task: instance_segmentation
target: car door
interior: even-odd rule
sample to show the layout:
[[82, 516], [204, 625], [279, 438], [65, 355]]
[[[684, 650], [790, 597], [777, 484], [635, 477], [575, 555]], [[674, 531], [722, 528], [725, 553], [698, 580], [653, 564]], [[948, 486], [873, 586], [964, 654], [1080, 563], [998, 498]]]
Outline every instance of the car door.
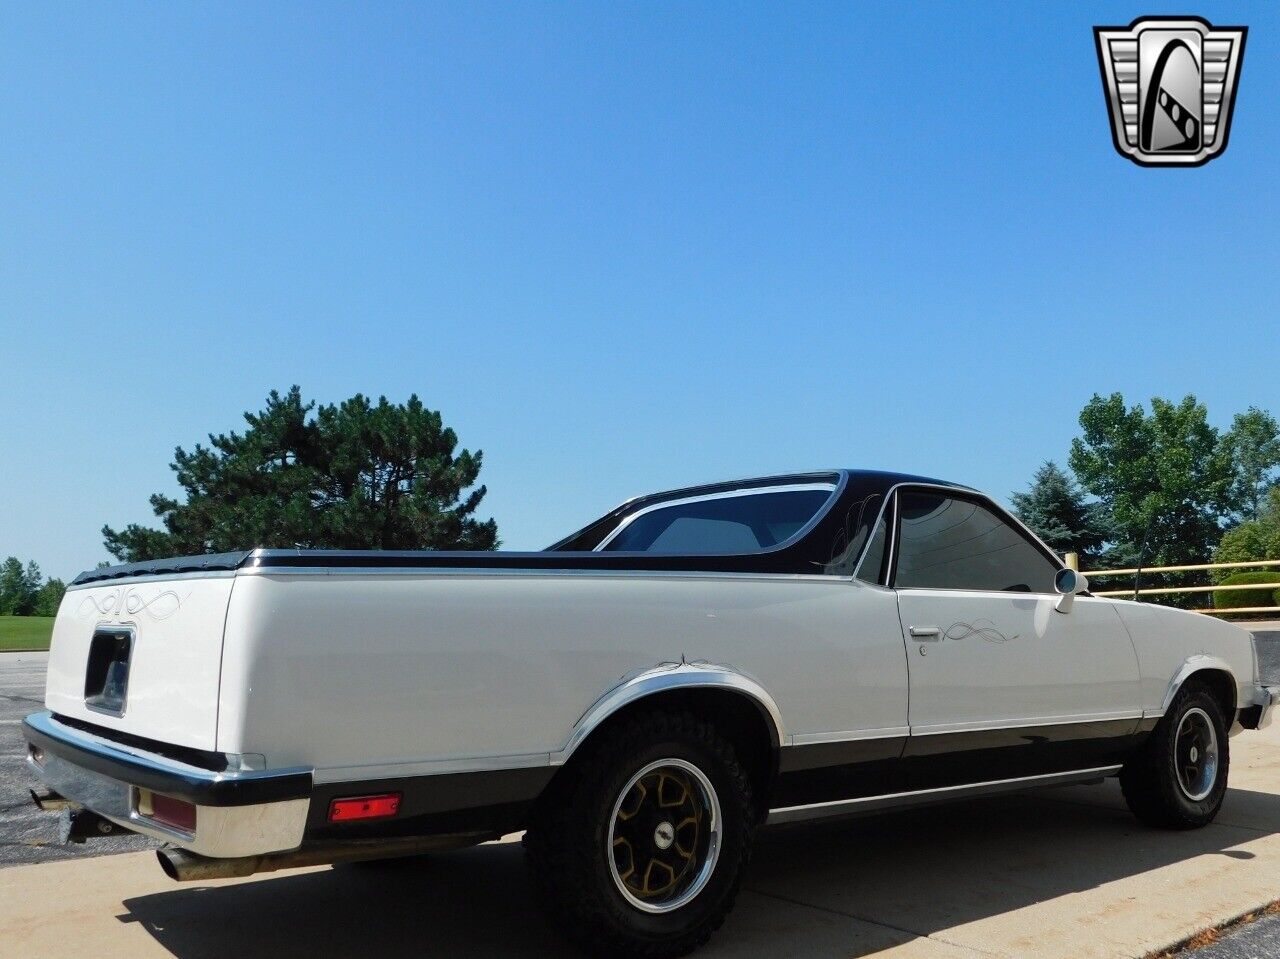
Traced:
[[1086, 595], [1077, 597], [1069, 612], [1058, 612], [1054, 578], [1061, 564], [1019, 525], [983, 496], [942, 488], [917, 487], [898, 490], [891, 581], [897, 594], [909, 669], [909, 736], [901, 769], [910, 788], [930, 788], [1114, 766], [1125, 756], [1141, 718], [1138, 665], [1132, 643], [1112, 604]]

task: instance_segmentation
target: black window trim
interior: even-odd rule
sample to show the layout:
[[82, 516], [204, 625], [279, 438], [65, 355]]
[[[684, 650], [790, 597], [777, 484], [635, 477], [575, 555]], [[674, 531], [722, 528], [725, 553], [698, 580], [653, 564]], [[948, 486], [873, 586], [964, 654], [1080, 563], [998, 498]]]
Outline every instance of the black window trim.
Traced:
[[941, 592], [978, 592], [1006, 596], [1057, 596], [1055, 592], [1022, 592], [1012, 593], [1001, 590], [989, 590], [973, 588], [927, 587], [899, 587], [897, 583], [900, 515], [897, 508], [898, 490], [930, 492], [972, 503], [988, 509], [1007, 524], [1034, 548], [1049, 560], [1055, 571], [1065, 568], [1063, 560], [1020, 520], [1002, 507], [988, 496], [977, 491], [933, 484], [905, 483], [896, 486], [890, 491], [895, 503], [893, 534], [890, 546], [890, 560], [887, 585], [894, 590], [925, 590]]

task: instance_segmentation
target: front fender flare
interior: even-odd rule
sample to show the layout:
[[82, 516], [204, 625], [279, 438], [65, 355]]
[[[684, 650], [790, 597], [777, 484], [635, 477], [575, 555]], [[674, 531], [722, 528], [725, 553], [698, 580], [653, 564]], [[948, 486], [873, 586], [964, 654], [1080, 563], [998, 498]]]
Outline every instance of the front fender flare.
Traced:
[[1187, 658], [1179, 668], [1171, 680], [1161, 706], [1160, 715], [1165, 715], [1185, 680], [1195, 673], [1206, 670], [1214, 670], [1226, 673], [1230, 677], [1239, 699], [1239, 683], [1234, 670], [1227, 662], [1218, 657], [1206, 654], [1197, 654]]
[[729, 667], [712, 664], [683, 662], [678, 664], [666, 664], [645, 670], [626, 679], [598, 699], [575, 724], [567, 743], [561, 749], [550, 754], [551, 765], [562, 765], [596, 728], [620, 709], [648, 696], [677, 689], [717, 689], [734, 692], [751, 700], [761, 711], [771, 731], [772, 747], [776, 749], [788, 743], [780, 711], [775, 700], [758, 682]]

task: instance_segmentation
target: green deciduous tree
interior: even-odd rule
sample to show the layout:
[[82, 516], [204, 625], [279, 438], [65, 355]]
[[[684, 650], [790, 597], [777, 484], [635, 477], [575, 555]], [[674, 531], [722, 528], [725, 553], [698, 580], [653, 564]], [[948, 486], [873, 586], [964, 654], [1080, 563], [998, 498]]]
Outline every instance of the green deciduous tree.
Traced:
[[37, 589], [33, 602], [32, 615], [37, 616], [55, 616], [66, 590], [66, 585], [61, 579], [51, 578]]
[[1010, 495], [1015, 514], [1053, 548], [1062, 553], [1075, 551], [1085, 560], [1096, 557], [1110, 536], [1110, 525], [1101, 503], [1090, 503], [1074, 478], [1051, 461], [1047, 461], [1035, 472], [1029, 491]]
[[498, 545], [496, 522], [472, 517], [487, 490], [475, 484], [482, 465], [482, 452], [458, 451], [456, 433], [443, 425], [440, 413], [425, 408], [416, 395], [403, 404], [392, 404], [383, 396], [376, 404], [359, 394], [341, 403], [320, 406], [303, 400], [297, 385], [284, 396], [272, 391], [262, 412], [245, 414], [247, 430], [209, 437], [208, 447], [198, 444], [189, 452], [179, 446], [171, 467], [186, 495], [185, 503], [159, 493], [149, 499], [163, 529], [131, 525], [120, 531], [103, 527], [106, 548], [121, 560], [130, 561], [255, 547], [370, 549], [493, 549]]
[[1121, 394], [1115, 393], [1106, 398], [1095, 394], [1079, 416], [1084, 435], [1072, 441], [1070, 464], [1084, 489], [1099, 499], [1115, 525], [1117, 539], [1127, 554], [1114, 556], [1120, 563], [1134, 556], [1149, 529], [1150, 533], [1146, 561], [1150, 565], [1204, 562], [1222, 535], [1222, 520], [1232, 511], [1233, 461], [1215, 429], [1208, 424], [1206, 409], [1191, 395], [1177, 403], [1154, 397], [1149, 415], [1141, 405], [1127, 407]]
[[1276, 474], [1280, 469], [1280, 425], [1269, 412], [1251, 406], [1246, 412], [1235, 416], [1231, 427], [1223, 437], [1224, 448], [1231, 459], [1234, 475], [1232, 485], [1234, 504], [1243, 520], [1257, 520], [1267, 499], [1267, 492], [1276, 485]]
[[[1272, 486], [1266, 500], [1259, 510], [1257, 518], [1243, 523], [1225, 533], [1213, 557], [1215, 563], [1228, 563], [1273, 560], [1280, 561], [1280, 486]], [[1236, 569], [1214, 570], [1215, 581], [1219, 582], [1240, 571]]]

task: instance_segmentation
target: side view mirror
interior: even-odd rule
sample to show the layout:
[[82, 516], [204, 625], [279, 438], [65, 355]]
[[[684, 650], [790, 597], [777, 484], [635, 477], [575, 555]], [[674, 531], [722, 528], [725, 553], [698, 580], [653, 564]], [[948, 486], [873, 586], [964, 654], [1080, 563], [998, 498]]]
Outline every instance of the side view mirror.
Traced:
[[1057, 611], [1064, 613], [1069, 613], [1073, 605], [1075, 595], [1087, 591], [1088, 587], [1087, 577], [1077, 571], [1067, 568], [1063, 568], [1056, 574], [1054, 583], [1056, 591], [1061, 595], [1056, 607]]

